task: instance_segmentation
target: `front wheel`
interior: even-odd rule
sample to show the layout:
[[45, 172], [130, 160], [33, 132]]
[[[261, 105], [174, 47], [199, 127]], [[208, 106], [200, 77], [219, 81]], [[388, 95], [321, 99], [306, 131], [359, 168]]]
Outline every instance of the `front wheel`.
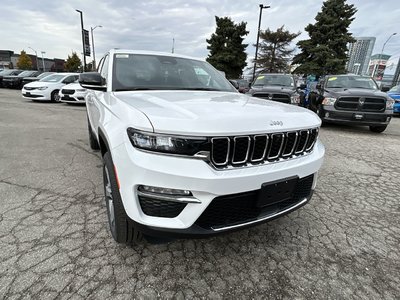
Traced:
[[51, 94], [51, 101], [54, 102], [60, 102], [59, 90], [54, 90]]
[[130, 245], [138, 243], [141, 239], [142, 235], [134, 225], [130, 218], [126, 214], [122, 201], [117, 181], [111, 156], [109, 152], [106, 152], [103, 158], [103, 176], [105, 199], [109, 225], [112, 236], [116, 242], [130, 244]]
[[385, 131], [387, 127], [387, 125], [383, 125], [379, 126], [369, 126], [370, 131], [377, 133], [381, 133]]

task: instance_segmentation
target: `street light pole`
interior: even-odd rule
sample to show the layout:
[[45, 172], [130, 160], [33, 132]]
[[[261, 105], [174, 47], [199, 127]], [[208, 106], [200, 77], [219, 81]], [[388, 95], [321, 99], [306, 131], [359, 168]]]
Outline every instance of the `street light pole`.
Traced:
[[255, 78], [256, 68], [257, 59], [258, 51], [259, 40], [260, 30], [262, 14], [262, 10], [265, 9], [270, 8], [270, 6], [264, 6], [263, 4], [259, 4], [260, 9], [259, 18], [258, 27], [257, 36], [256, 49], [254, 62], [254, 66], [252, 80], [253, 82]]
[[96, 25], [93, 29], [91, 26], [91, 32], [92, 42], [92, 46], [93, 58], [92, 69], [93, 71], [96, 70], [96, 66], [95, 53], [94, 38], [93, 31], [97, 28], [99, 27], [100, 28], [103, 26], [101, 25]]
[[38, 64], [38, 60], [37, 51], [31, 47], [27, 47], [31, 49], [35, 52], [36, 60], [36, 65], [38, 71], [39, 69]]
[[385, 47], [388, 42], [393, 36], [397, 34], [396, 31], [394, 34], [393, 32], [385, 42], [383, 45], [379, 58], [378, 65], [379, 66], [375, 67], [374, 72], [372, 77], [375, 78], [377, 72], [381, 64], [382, 57], [384, 50]]
[[44, 57], [43, 55], [47, 52], [44, 51], [41, 51], [42, 57], [43, 72], [45, 72], [45, 68]]
[[84, 33], [83, 16], [83, 15], [82, 11], [76, 9], [76, 11], [80, 14], [81, 22], [81, 32], [82, 40], [83, 54], [84, 52], [83, 58], [84, 62], [83, 71], [86, 71], [86, 61], [85, 50]]

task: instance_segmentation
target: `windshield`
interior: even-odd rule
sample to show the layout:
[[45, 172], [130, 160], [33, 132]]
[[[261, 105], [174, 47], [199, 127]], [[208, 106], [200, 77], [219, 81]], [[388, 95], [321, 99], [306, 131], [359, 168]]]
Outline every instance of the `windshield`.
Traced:
[[52, 74], [54, 75], [50, 75], [45, 77], [38, 81], [43, 82], [58, 82], [62, 80], [66, 75], [64, 74]]
[[52, 74], [55, 74], [52, 72], [45, 72], [37, 76], [38, 79], [41, 79]]
[[155, 55], [123, 54], [115, 54], [113, 68], [113, 91], [134, 90], [200, 90], [227, 91], [231, 92], [236, 91], [222, 74], [206, 62], [183, 58]]
[[331, 77], [327, 78], [326, 88], [353, 88], [370, 89], [377, 90], [378, 88], [376, 84], [372, 79], [368, 77], [354, 76], [335, 76]]
[[389, 92], [400, 93], [400, 85], [398, 85], [393, 87], [389, 90]]
[[37, 71], [24, 71], [22, 72], [17, 76], [22, 77], [27, 77], [32, 75]]
[[294, 81], [292, 76], [291, 75], [277, 74], [262, 74], [257, 77], [257, 78], [254, 84], [254, 86], [281, 86], [294, 87]]
[[15, 71], [16, 70], [11, 70], [7, 69], [9, 70], [4, 70], [0, 72], [0, 75], [4, 76], [5, 75], [10, 75], [14, 73]]

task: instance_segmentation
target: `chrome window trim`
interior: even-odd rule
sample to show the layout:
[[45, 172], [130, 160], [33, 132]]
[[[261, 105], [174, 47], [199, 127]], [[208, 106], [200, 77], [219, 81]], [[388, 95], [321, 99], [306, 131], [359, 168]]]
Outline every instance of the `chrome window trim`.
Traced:
[[[262, 134], [264, 135], [259, 134], [258, 135], [254, 135], [253, 138], [254, 143], [253, 144], [253, 149], [251, 157], [250, 162], [260, 162], [264, 160], [265, 158], [266, 152], [269, 145], [269, 135], [267, 134]], [[255, 145], [257, 136], [258, 137], [266, 137], [266, 140], [264, 149], [262, 157], [259, 159], [253, 160]]]
[[[249, 136], [235, 136], [233, 139], [234, 144], [232, 158], [232, 164], [243, 164], [243, 163], [247, 162], [249, 154], [250, 148], [250, 142], [251, 140]], [[245, 159], [241, 161], [234, 161], [235, 154], [236, 148], [236, 139], [247, 138], [247, 149]]]
[[[230, 151], [230, 138], [228, 137], [215, 137], [211, 138], [211, 157], [212, 163], [216, 166], [224, 166], [228, 164]], [[214, 149], [214, 140], [218, 140], [216, 139], [225, 139], [228, 141], [227, 152], [226, 159], [224, 163], [217, 163], [214, 161], [214, 157], [213, 153]]]

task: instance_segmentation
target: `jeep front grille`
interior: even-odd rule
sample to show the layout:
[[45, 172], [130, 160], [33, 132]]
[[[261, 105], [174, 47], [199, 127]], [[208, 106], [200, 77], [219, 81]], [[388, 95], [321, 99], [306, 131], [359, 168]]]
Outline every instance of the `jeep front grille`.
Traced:
[[312, 151], [318, 135], [318, 128], [278, 133], [250, 135], [246, 136], [222, 137], [215, 137], [211, 139], [211, 162], [215, 167], [220, 168], [231, 166], [240, 166], [248, 164], [255, 164], [270, 161], [276, 161], [282, 159], [287, 159], [307, 153]]

